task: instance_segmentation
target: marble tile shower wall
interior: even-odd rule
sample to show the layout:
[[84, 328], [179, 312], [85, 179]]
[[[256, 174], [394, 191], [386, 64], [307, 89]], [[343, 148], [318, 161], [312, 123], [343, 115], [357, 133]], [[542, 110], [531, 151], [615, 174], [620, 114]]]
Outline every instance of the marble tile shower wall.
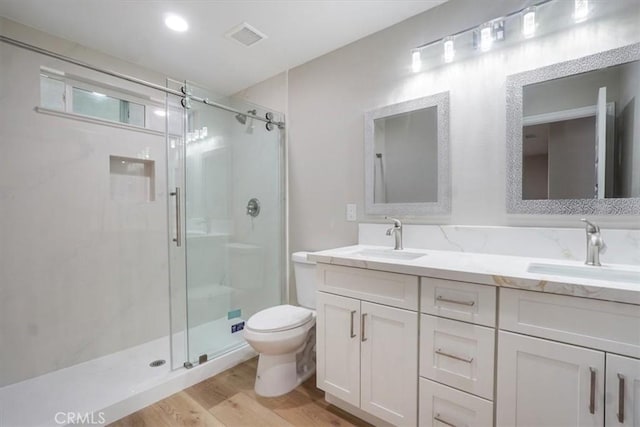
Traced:
[[[585, 231], [581, 228], [496, 227], [490, 226], [404, 225], [404, 247], [437, 250], [519, 256], [580, 261], [585, 259]], [[601, 255], [602, 264], [625, 264], [640, 265], [640, 230], [624, 230], [603, 228], [601, 234], [607, 245], [607, 251]], [[385, 224], [361, 223], [359, 227], [359, 244], [372, 245], [393, 246], [393, 237], [386, 236], [385, 232], [389, 225]]]
[[[0, 368], [0, 387], [147, 342], [168, 334], [169, 324], [167, 245], [166, 153], [163, 136], [38, 113], [40, 66], [46, 66], [121, 87], [124, 83], [5, 44], [0, 44], [0, 143], [2, 150], [0, 157], [0, 344], [2, 348]], [[155, 194], [146, 201], [133, 200], [129, 197], [112, 197], [113, 171], [109, 169], [112, 156], [143, 159], [155, 162]]]

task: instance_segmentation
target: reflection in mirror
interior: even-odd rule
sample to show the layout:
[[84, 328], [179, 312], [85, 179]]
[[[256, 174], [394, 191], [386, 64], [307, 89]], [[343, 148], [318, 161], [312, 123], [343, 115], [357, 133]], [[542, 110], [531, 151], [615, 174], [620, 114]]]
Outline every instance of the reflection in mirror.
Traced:
[[549, 214], [636, 214], [640, 208], [640, 110], [636, 104], [640, 94], [640, 43], [631, 45], [509, 76], [507, 80], [507, 130], [508, 154], [507, 205], [509, 213]]
[[365, 162], [366, 210], [367, 214], [424, 215], [449, 213], [448, 144], [448, 116], [449, 100], [447, 92], [388, 106], [366, 113], [365, 118]]
[[635, 107], [636, 99], [640, 94], [640, 60], [628, 63], [534, 84], [523, 87], [523, 137], [522, 146], [523, 178], [522, 199], [576, 199], [640, 197], [640, 180], [633, 181], [633, 170], [637, 177], [640, 171], [640, 110]]
[[375, 147], [374, 172], [374, 203], [421, 203], [437, 201], [437, 107], [433, 106], [392, 116], [379, 118], [374, 121], [374, 143]]

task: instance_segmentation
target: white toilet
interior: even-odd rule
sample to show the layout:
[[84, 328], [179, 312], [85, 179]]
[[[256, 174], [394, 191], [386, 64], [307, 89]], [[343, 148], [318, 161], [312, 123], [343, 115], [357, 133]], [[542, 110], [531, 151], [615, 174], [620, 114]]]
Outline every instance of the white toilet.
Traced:
[[249, 318], [244, 329], [244, 339], [260, 354], [255, 384], [255, 390], [258, 395], [270, 397], [286, 394], [312, 375], [315, 370], [315, 290], [315, 263], [306, 259], [307, 252], [292, 253], [298, 302], [302, 306], [282, 305], [273, 307], [260, 311]]

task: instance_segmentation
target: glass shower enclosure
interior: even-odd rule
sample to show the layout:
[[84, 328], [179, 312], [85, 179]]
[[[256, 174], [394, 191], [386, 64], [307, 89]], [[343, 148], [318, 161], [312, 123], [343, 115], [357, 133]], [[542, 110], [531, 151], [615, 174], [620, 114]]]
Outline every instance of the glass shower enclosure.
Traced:
[[[182, 104], [182, 122], [174, 126], [180, 131], [168, 135], [169, 183], [170, 260], [172, 299], [172, 342], [174, 366], [183, 361], [187, 368], [233, 350], [245, 344], [242, 334], [244, 323], [252, 314], [267, 307], [280, 304], [283, 299], [284, 267], [284, 183], [282, 130], [251, 117], [255, 115], [263, 118], [268, 111], [279, 122], [279, 114], [245, 102], [226, 99], [218, 102], [227, 105], [232, 104], [239, 113], [192, 100], [175, 99], [168, 102], [168, 106]], [[181, 87], [189, 94], [199, 99], [215, 99], [206, 89], [184, 82]]]

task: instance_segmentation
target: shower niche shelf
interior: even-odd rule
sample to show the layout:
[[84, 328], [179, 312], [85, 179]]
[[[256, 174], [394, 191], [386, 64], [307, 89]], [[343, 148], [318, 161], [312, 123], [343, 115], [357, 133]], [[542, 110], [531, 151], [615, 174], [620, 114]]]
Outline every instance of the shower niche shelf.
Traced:
[[111, 200], [115, 201], [134, 202], [151, 202], [155, 200], [155, 161], [149, 160], [111, 155], [110, 158], [110, 192]]

